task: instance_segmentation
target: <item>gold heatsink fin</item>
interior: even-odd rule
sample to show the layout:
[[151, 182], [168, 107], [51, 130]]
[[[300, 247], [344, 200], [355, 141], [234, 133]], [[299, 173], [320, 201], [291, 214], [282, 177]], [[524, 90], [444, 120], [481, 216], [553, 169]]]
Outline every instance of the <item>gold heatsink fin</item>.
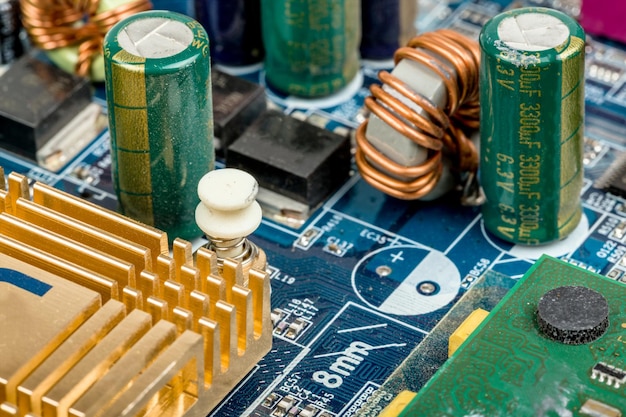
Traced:
[[68, 416], [204, 416], [222, 400], [271, 348], [270, 287], [268, 272], [252, 268], [246, 272], [237, 261], [228, 260], [218, 269], [216, 254], [202, 247], [194, 256], [189, 242], [176, 238], [170, 254], [165, 233], [40, 183], [30, 185], [26, 177], [12, 172], [6, 178], [0, 168], [0, 317], [0, 326], [0, 415], [55, 417]]

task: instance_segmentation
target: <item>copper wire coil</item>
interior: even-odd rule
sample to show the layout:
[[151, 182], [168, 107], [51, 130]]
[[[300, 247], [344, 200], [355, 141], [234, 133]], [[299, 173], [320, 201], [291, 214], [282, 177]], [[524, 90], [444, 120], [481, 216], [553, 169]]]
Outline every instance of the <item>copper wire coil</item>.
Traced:
[[149, 0], [134, 0], [109, 10], [98, 13], [99, 0], [20, 0], [23, 25], [28, 33], [33, 44], [44, 50], [52, 50], [69, 46], [78, 45], [78, 58], [75, 70], [77, 74], [85, 76], [89, 74], [94, 56], [101, 54], [104, 35], [117, 22], [129, 16], [153, 8]]
[[358, 127], [356, 134], [356, 163], [362, 177], [372, 186], [394, 197], [409, 200], [423, 198], [435, 188], [441, 176], [444, 153], [451, 161], [454, 172], [475, 180], [478, 167], [478, 156], [476, 148], [465, 132], [479, 127], [479, 96], [478, 73], [480, 59], [478, 43], [452, 30], [440, 30], [413, 37], [405, 47], [398, 48], [394, 56], [395, 64], [407, 58], [431, 70], [441, 78], [446, 88], [447, 102], [445, 108], [439, 108], [426, 98], [412, 90], [402, 81], [386, 71], [379, 72], [379, 80], [389, 89], [395, 90], [411, 102], [423, 109], [428, 118], [419, 114], [379, 85], [370, 86], [371, 96], [364, 101], [368, 109], [395, 130], [418, 145], [428, 150], [428, 155], [425, 161], [415, 166], [406, 166], [396, 163], [373, 146], [366, 138], [367, 120]]

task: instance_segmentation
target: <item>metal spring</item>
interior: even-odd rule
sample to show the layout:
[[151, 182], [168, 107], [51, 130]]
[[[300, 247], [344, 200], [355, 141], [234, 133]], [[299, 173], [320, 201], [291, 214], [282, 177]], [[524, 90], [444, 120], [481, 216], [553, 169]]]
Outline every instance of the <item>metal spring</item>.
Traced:
[[78, 58], [75, 70], [77, 74], [85, 76], [89, 74], [94, 56], [102, 53], [103, 35], [116, 23], [126, 17], [153, 8], [149, 0], [134, 0], [109, 10], [98, 13], [99, 0], [20, 0], [23, 25], [28, 33], [33, 44], [38, 47], [45, 50], [51, 50], [69, 46], [78, 45]]
[[[409, 59], [428, 68], [440, 76], [447, 90], [447, 104], [445, 108], [438, 108], [430, 100], [415, 92], [386, 70], [379, 73], [380, 81], [400, 93], [407, 99], [424, 110], [428, 117], [422, 116], [378, 85], [372, 85], [370, 89], [372, 96], [365, 99], [366, 107], [391, 127], [420, 146], [429, 150], [425, 161], [415, 166], [404, 166], [395, 162], [376, 149], [366, 138], [367, 120], [360, 125], [356, 133], [357, 150], [356, 163], [361, 175], [370, 185], [394, 197], [407, 200], [419, 199], [432, 191], [441, 177], [444, 154], [451, 159], [453, 170], [465, 178], [465, 195], [477, 191], [476, 172], [478, 168], [478, 152], [465, 131], [479, 128], [479, 96], [478, 73], [480, 59], [478, 43], [452, 30], [440, 30], [413, 37], [407, 45], [396, 50], [394, 58], [396, 64], [403, 59]], [[468, 195], [466, 199], [469, 204], [472, 197]]]
[[[207, 236], [210, 242], [209, 243], [208, 248], [216, 253], [217, 257], [218, 265], [222, 265], [225, 258], [233, 259], [233, 260], [241, 262], [242, 266], [244, 266], [253, 261], [257, 255], [258, 249], [255, 244], [250, 241], [246, 238], [224, 239]], [[236, 255], [230, 255], [231, 251], [240, 252]]]

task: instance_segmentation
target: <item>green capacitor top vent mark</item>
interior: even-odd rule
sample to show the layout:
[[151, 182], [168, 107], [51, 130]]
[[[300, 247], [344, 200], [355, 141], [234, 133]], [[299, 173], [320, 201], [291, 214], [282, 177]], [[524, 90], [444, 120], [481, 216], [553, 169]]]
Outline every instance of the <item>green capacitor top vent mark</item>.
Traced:
[[578, 225], [582, 214], [580, 195], [583, 179], [582, 163], [584, 119], [584, 31], [573, 18], [554, 10], [543, 8], [526, 8], [505, 12], [492, 19], [484, 26], [480, 35], [481, 57], [481, 181], [487, 200], [482, 209], [484, 224], [490, 232], [507, 241], [531, 245], [541, 244], [564, 238]]
[[106, 87], [112, 152], [114, 184], [122, 213], [140, 221], [166, 231], [171, 239], [178, 237], [188, 239], [202, 235], [195, 223], [195, 208], [199, 202], [196, 189], [200, 178], [214, 167], [212, 108], [210, 85], [209, 41], [205, 31], [199, 23], [189, 17], [172, 12], [150, 11], [131, 16], [115, 25], [106, 35], [104, 44]]
[[358, 52], [360, 37], [360, 11], [359, 0], [263, 0], [261, 6], [263, 39], [266, 51], [265, 66], [266, 77], [268, 84], [284, 93], [304, 97], [319, 97], [329, 95], [338, 91], [349, 83], [355, 76], [359, 68]]

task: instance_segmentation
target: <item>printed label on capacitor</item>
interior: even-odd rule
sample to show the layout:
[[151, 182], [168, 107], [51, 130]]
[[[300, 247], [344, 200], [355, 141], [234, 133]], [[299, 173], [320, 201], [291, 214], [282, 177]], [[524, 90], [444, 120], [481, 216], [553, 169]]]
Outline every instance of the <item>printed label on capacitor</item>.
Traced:
[[581, 153], [575, 151], [582, 147], [582, 83], [583, 71], [579, 68], [583, 61], [581, 39], [583, 30], [569, 17], [547, 9], [531, 8], [504, 13], [488, 22], [481, 34], [482, 61], [481, 88], [481, 182], [487, 197], [487, 202], [483, 207], [483, 219], [488, 230], [505, 240], [517, 243], [536, 245], [563, 238], [576, 227], [582, 213], [579, 198], [582, 175]]
[[360, 28], [359, 3], [353, 0], [341, 0], [301, 1], [289, 0], [282, 2], [262, 2], [261, 6], [263, 23], [262, 27], [263, 31], [266, 53], [265, 67], [267, 80], [273, 86], [284, 93], [308, 97], [325, 96], [336, 92], [350, 82], [355, 76], [359, 68], [358, 47]]
[[178, 237], [189, 239], [202, 235], [195, 222], [195, 208], [199, 202], [196, 189], [199, 179], [214, 167], [212, 104], [210, 84], [209, 43], [207, 34], [199, 23], [186, 16], [166, 11], [152, 11], [134, 15], [119, 23], [110, 30], [105, 38], [104, 47], [107, 102], [109, 113], [114, 184], [122, 213], [142, 222], [165, 230], [171, 238]]

